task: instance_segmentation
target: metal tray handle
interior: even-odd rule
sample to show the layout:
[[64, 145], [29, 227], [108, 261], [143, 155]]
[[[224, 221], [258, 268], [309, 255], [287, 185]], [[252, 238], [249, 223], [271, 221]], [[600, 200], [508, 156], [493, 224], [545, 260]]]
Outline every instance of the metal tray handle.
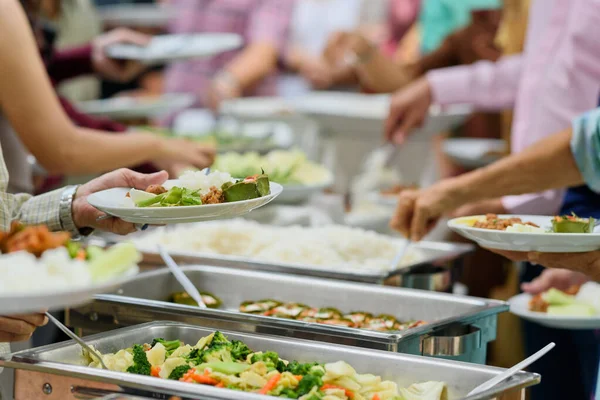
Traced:
[[438, 333], [434, 333], [424, 338], [421, 343], [421, 354], [425, 356], [449, 356], [454, 357], [462, 355], [481, 348], [481, 329], [471, 326], [461, 326], [442, 330]]

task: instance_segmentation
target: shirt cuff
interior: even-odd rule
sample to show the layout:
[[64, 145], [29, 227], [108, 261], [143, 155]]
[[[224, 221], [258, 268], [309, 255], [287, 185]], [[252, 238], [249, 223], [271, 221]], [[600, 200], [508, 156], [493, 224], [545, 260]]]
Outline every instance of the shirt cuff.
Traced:
[[50, 231], [62, 231], [59, 213], [60, 203], [63, 191], [63, 189], [59, 189], [57, 190], [36, 196], [30, 198], [22, 204], [18, 219], [26, 225], [47, 225]]
[[582, 175], [585, 182], [594, 192], [600, 192], [600, 116], [600, 108], [584, 114], [574, 120], [572, 126], [573, 132], [570, 147], [577, 166]]
[[556, 215], [560, 210], [563, 200], [565, 191], [561, 189], [562, 190], [551, 190], [539, 193], [514, 196], [506, 196], [502, 198], [502, 203], [508, 214], [539, 215]]
[[464, 103], [473, 103], [473, 98], [470, 88], [470, 82], [472, 74], [469, 68], [464, 66], [453, 67], [434, 70], [427, 73], [426, 77], [430, 85], [434, 104], [446, 105]]

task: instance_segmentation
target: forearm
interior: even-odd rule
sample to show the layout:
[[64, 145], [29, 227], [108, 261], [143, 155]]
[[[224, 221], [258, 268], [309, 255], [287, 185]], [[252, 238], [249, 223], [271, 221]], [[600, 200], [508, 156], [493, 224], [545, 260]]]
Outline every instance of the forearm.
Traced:
[[[132, 133], [117, 135], [111, 135], [106, 132], [80, 128], [73, 137], [73, 142], [62, 143], [55, 154], [51, 155], [52, 160], [47, 160], [50, 165], [49, 172], [64, 174], [77, 174], [100, 173], [123, 167], [131, 167], [146, 162], [162, 158], [162, 139], [146, 133]], [[45, 156], [41, 159], [34, 153], [39, 162], [47, 168], [44, 161]], [[56, 157], [57, 153], [62, 157]]]
[[516, 195], [528, 193], [539, 192], [550, 189], [573, 186], [583, 183], [583, 178], [577, 166], [570, 147], [572, 131], [568, 130], [544, 139], [520, 153], [512, 155], [486, 167], [452, 179], [448, 184], [454, 201], [461, 204], [509, 195]]
[[276, 49], [273, 45], [266, 43], [257, 43], [251, 45], [241, 54], [233, 60], [230, 63], [225, 69], [235, 77], [240, 87], [245, 90], [256, 84], [274, 70], [277, 64], [277, 53]]

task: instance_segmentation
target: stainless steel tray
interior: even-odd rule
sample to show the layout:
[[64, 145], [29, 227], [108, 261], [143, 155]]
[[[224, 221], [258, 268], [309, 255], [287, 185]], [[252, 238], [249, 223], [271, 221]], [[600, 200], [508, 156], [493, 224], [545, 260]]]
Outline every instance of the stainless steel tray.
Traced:
[[[466, 399], [471, 400], [491, 399], [510, 390], [519, 389], [539, 383], [541, 379], [537, 374], [521, 372], [491, 390], [476, 396], [465, 397], [468, 392], [485, 381], [500, 373], [501, 369], [449, 361], [360, 349], [346, 346], [322, 344], [308, 341], [223, 331], [229, 338], [243, 341], [255, 351], [271, 350], [279, 353], [282, 358], [304, 362], [317, 361], [325, 363], [343, 360], [354, 366], [359, 373], [374, 373], [405, 387], [414, 383], [432, 380], [447, 382], [450, 400]], [[82, 364], [80, 347], [73, 341], [61, 343], [19, 352], [0, 359], [0, 366], [15, 368], [118, 385], [127, 393], [158, 398], [157, 394], [182, 396], [187, 398], [252, 400], [269, 399], [266, 396], [155, 378], [90, 368]], [[169, 322], [154, 322], [88, 337], [87, 341], [102, 352], [113, 352], [137, 343], [149, 342], [156, 337], [163, 337], [168, 340], [179, 339], [189, 343], [211, 333], [212, 329]]]
[[[181, 286], [166, 268], [141, 274], [135, 280], [122, 286], [115, 295], [97, 295], [93, 303], [70, 311], [69, 322], [71, 326], [97, 332], [156, 320], [168, 320], [246, 332], [259, 332], [420, 355], [455, 357], [463, 361], [485, 363], [486, 344], [496, 338], [497, 314], [509, 310], [505, 302], [424, 291], [287, 275], [204, 266], [182, 268], [199, 290], [213, 293], [223, 301], [222, 309], [213, 310], [165, 302], [173, 292], [182, 291]], [[421, 319], [432, 323], [424, 326], [397, 332], [376, 332], [240, 313], [237, 308], [244, 301], [266, 298], [304, 303], [316, 307], [335, 307], [344, 312], [361, 311], [377, 314], [390, 314], [401, 320]]]
[[[341, 270], [337, 268], [328, 268], [311, 265], [305, 265], [301, 263], [279, 263], [260, 261], [245, 257], [209, 254], [190, 251], [173, 251], [169, 252], [176, 261], [181, 264], [200, 264], [235, 268], [239, 269], [275, 272], [317, 277], [328, 278], [369, 283], [381, 283], [390, 278], [398, 275], [407, 274], [425, 265], [440, 264], [452, 261], [473, 251], [475, 247], [471, 244], [436, 242], [420, 242], [415, 245], [425, 256], [418, 262], [390, 271], [371, 271]], [[139, 248], [144, 253], [144, 263], [165, 265], [158, 253], [147, 249]]]

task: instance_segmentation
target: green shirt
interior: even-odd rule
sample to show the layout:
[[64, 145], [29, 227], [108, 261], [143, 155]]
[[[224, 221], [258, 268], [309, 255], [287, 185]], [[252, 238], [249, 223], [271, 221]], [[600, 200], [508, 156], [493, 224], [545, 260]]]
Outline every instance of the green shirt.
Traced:
[[426, 54], [438, 48], [446, 37], [453, 32], [469, 24], [471, 19], [471, 11], [475, 10], [492, 9], [500, 9], [502, 6], [502, 0], [423, 0], [420, 16], [421, 34], [421, 53]]

